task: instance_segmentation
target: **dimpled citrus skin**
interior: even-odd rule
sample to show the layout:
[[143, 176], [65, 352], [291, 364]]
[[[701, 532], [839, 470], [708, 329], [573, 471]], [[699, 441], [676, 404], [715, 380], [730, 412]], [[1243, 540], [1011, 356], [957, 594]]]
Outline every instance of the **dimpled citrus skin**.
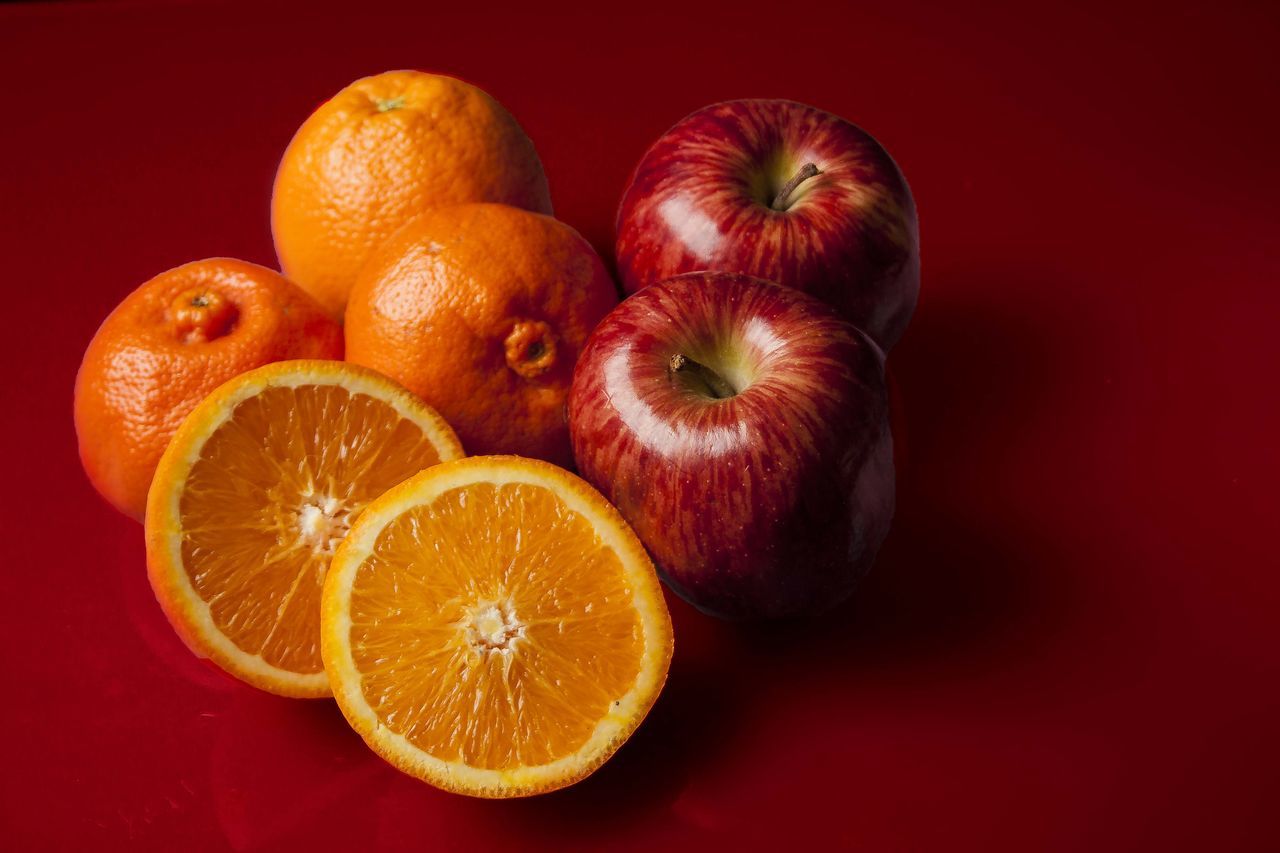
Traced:
[[416, 218], [384, 244], [364, 270], [351, 294], [345, 317], [346, 359], [385, 373], [420, 396], [446, 418], [471, 454], [507, 453], [543, 459], [565, 467], [573, 465], [564, 407], [574, 365], [590, 332], [617, 302], [616, 288], [595, 251], [574, 229], [550, 217], [497, 204], [472, 204], [434, 210]]
[[341, 359], [343, 347], [341, 329], [310, 297], [275, 271], [239, 260], [218, 258], [188, 263], [158, 275], [133, 291], [104, 321], [87, 348], [75, 382], [74, 415], [82, 464], [93, 486], [118, 510], [139, 520], [144, 516], [148, 489], [161, 454], [182, 420], [216, 387], [247, 370], [279, 360], [299, 358]]
[[282, 270], [338, 318], [359, 271], [374, 250], [413, 215], [432, 207], [471, 202], [497, 202], [549, 214], [552, 210], [546, 178], [532, 143], [511, 114], [483, 90], [452, 77], [415, 71], [392, 71], [355, 81], [317, 109], [300, 127], [284, 154], [277, 173], [272, 200], [272, 229]]

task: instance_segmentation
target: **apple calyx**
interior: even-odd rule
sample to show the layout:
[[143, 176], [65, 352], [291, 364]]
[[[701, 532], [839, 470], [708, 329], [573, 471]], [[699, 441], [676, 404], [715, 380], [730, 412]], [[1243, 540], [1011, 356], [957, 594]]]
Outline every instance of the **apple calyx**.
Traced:
[[668, 376], [674, 379], [677, 375], [685, 378], [687, 387], [703, 396], [713, 399], [725, 399], [736, 396], [737, 392], [727, 381], [712, 369], [678, 352], [671, 357], [668, 367]]
[[814, 164], [810, 162], [803, 165], [783, 186], [774, 198], [770, 205], [771, 210], [783, 211], [787, 209], [790, 196], [801, 183], [817, 175], [821, 174], [821, 170]]

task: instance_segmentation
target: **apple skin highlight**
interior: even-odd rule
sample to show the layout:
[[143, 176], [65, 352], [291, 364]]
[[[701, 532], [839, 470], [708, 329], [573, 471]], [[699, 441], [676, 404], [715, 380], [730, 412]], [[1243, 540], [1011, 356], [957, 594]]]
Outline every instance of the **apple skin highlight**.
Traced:
[[[579, 471], [621, 511], [652, 555], [666, 581], [680, 595], [705, 612], [735, 620], [777, 619], [820, 612], [847, 598], [872, 562], [889, 528], [894, 508], [894, 474], [882, 353], [877, 344], [818, 300], [792, 289], [738, 274], [693, 272], [649, 287], [623, 301], [593, 332], [576, 367], [569, 398], [570, 434]], [[688, 363], [710, 371], [711, 383], [688, 373]]]
[[[898, 341], [910, 320], [918, 296], [920, 272], [918, 225], [913, 197], [901, 171], [885, 149], [863, 129], [835, 115], [793, 101], [753, 99], [714, 104], [686, 116], [653, 144], [634, 171], [616, 216], [618, 274], [627, 293], [684, 272], [707, 270], [737, 272], [759, 277], [815, 295], [876, 340], [886, 352]], [[780, 190], [810, 163], [818, 172], [799, 183], [778, 210], [773, 206]]]

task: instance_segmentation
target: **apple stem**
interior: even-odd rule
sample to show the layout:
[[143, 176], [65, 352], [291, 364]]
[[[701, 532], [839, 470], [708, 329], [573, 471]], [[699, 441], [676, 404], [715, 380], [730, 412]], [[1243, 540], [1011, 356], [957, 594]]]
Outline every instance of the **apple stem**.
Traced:
[[805, 163], [777, 193], [770, 206], [774, 211], [782, 211], [787, 209], [789, 198], [792, 193], [801, 183], [821, 173], [817, 166], [812, 163]]
[[690, 358], [681, 354], [676, 354], [671, 357], [669, 364], [669, 376], [681, 373], [699, 380], [704, 387], [706, 395], [716, 399], [723, 399], [735, 396], [737, 392], [722, 377], [713, 370]]

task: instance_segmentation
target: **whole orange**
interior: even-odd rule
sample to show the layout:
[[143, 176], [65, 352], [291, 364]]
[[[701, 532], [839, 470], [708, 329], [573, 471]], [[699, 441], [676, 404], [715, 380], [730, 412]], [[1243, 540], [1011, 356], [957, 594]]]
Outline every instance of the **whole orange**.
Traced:
[[86, 349], [75, 383], [74, 414], [81, 461], [92, 484], [118, 510], [139, 520], [144, 516], [148, 490], [158, 461], [178, 426], [199, 402], [219, 385], [243, 372], [274, 361], [297, 358], [341, 359], [343, 347], [341, 329], [309, 296], [273, 270], [239, 260], [219, 258], [188, 263], [158, 275], [133, 291], [104, 321]]
[[564, 406], [574, 365], [590, 332], [617, 302], [616, 289], [596, 252], [574, 229], [550, 217], [498, 204], [470, 204], [432, 210], [413, 220], [386, 242], [365, 268], [352, 291], [346, 314], [347, 359], [387, 374], [421, 396], [447, 419], [470, 454], [506, 453], [539, 458], [564, 466], [572, 465]]
[[471, 202], [502, 203], [550, 214], [551, 204], [546, 179], [532, 142], [505, 108], [481, 89], [451, 77], [414, 71], [392, 71], [355, 81], [316, 110], [297, 131], [283, 156], [276, 177], [272, 201], [272, 229], [282, 270], [338, 318], [362, 265], [381, 242], [416, 214], [431, 207]]

